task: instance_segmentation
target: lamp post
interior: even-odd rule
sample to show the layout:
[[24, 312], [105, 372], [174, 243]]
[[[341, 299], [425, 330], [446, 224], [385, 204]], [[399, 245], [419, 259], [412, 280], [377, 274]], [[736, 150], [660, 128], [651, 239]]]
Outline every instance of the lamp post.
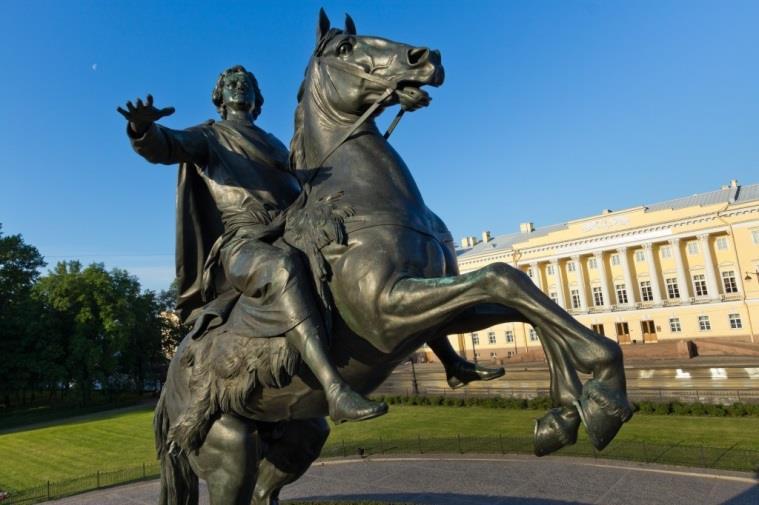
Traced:
[[746, 281], [751, 281], [752, 279], [751, 273], [752, 274], [753, 274], [758, 277], [759, 277], [759, 271], [756, 270], [752, 272], [746, 272], [744, 279]]
[[419, 395], [419, 392], [417, 378], [415, 368], [415, 356], [412, 356], [411, 359], [412, 382], [412, 388], [414, 395]]
[[478, 361], [476, 349], [475, 340], [475, 339], [479, 337], [474, 333], [472, 333], [471, 336], [472, 346], [473, 356], [473, 360], [475, 364], [479, 362]]

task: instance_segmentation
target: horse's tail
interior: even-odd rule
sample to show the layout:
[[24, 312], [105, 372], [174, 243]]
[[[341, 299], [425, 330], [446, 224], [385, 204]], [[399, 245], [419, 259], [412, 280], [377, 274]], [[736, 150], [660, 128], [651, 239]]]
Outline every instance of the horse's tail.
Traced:
[[191, 468], [186, 453], [175, 450], [168, 438], [170, 422], [166, 406], [166, 393], [169, 388], [168, 384], [163, 389], [155, 411], [153, 423], [154, 427], [156, 449], [160, 465], [160, 492], [159, 505], [198, 505], [198, 478]]

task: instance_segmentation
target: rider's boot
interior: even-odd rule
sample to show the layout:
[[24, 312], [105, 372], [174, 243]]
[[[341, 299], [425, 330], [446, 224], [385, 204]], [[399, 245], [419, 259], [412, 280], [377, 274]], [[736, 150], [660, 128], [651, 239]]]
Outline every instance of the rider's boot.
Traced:
[[504, 375], [505, 371], [503, 367], [492, 368], [481, 366], [479, 364], [470, 362], [462, 358], [453, 348], [446, 335], [429, 341], [428, 344], [445, 368], [447, 381], [452, 390], [462, 387], [470, 382], [482, 380], [486, 381], [495, 379]]
[[310, 318], [302, 322], [287, 334], [288, 341], [298, 349], [302, 359], [309, 367], [322, 386], [327, 400], [330, 416], [335, 423], [364, 420], [374, 418], [385, 414], [389, 407], [383, 402], [375, 402], [367, 399], [352, 389], [340, 376], [325, 351], [319, 328]]
[[502, 377], [505, 373], [505, 369], [502, 367], [491, 368], [467, 361], [462, 358], [451, 364], [444, 364], [446, 372], [447, 383], [453, 390], [464, 386], [470, 382], [482, 380], [487, 381]]

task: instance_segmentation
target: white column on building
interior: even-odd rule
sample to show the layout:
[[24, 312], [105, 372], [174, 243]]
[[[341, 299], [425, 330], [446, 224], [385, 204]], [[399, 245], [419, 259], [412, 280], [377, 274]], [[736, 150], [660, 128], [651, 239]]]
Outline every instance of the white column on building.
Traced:
[[680, 238], [674, 238], [669, 241], [671, 248], [673, 252], [676, 265], [678, 286], [681, 300], [687, 301], [690, 297], [690, 283], [687, 275], [685, 269], [680, 246]]
[[658, 278], [658, 272], [654, 255], [653, 245], [651, 242], [643, 244], [643, 247], [648, 268], [649, 274], [649, 280], [650, 280], [654, 303], [659, 304], [662, 302], [662, 298], [660, 286]]
[[601, 284], [604, 306], [610, 307], [612, 305], [612, 301], [610, 296], [606, 265], [605, 266], [603, 251], [596, 251], [594, 255], [599, 273]]
[[532, 279], [536, 286], [542, 291], [544, 291], [543, 276], [538, 262], [534, 262], [530, 263], [531, 270], [532, 268], [533, 275]]
[[580, 297], [580, 310], [587, 310], [588, 306], [586, 292], [586, 287], [584, 271], [584, 267], [580, 259], [579, 255], [572, 256], [572, 260], [575, 264], [576, 269], [575, 272], [576, 276], [576, 280]]
[[564, 283], [563, 274], [560, 263], [558, 259], [552, 259], [550, 263], [551, 263], [554, 273], [556, 283], [557, 287], [557, 292], [558, 304], [566, 310], [567, 306], [564, 293]]
[[628, 302], [631, 306], [636, 303], [635, 294], [635, 290], [636, 286], [633, 282], [632, 273], [630, 269], [627, 252], [629, 248], [625, 247], [621, 247], [617, 249], [624, 276], [626, 292], [627, 292]]
[[717, 282], [716, 273], [714, 267], [713, 260], [708, 238], [709, 238], [709, 234], [701, 234], [697, 236], [702, 250], [706, 276], [707, 288], [709, 298], [717, 298], [719, 295], [719, 290]]

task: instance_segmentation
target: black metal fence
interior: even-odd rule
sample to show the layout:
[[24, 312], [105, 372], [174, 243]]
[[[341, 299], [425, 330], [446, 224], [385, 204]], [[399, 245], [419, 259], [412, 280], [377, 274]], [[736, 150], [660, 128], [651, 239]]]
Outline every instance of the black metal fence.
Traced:
[[159, 466], [157, 462], [123, 468], [114, 470], [98, 471], [92, 474], [60, 481], [50, 481], [38, 486], [14, 492], [9, 492], [5, 500], [0, 500], [0, 504], [4, 505], [19, 504], [27, 505], [98, 489], [126, 483], [155, 478], [159, 476]]
[[[710, 447], [701, 445], [659, 444], [637, 441], [615, 441], [602, 452], [598, 452], [586, 441], [580, 441], [576, 445], [563, 448], [557, 455], [643, 462], [739, 471], [759, 472], [759, 451], [742, 449], [736, 445], [725, 448]], [[320, 456], [325, 458], [362, 457], [385, 455], [437, 454], [533, 454], [533, 440], [529, 437], [490, 436], [484, 437], [461, 435], [454, 437], [425, 437], [420, 434], [414, 438], [378, 438], [349, 441], [338, 439], [330, 440]], [[101, 471], [88, 475], [63, 481], [51, 482], [32, 488], [10, 493], [4, 500], [0, 499], [0, 505], [28, 505], [110, 486], [155, 478], [159, 476], [159, 467], [157, 461], [139, 466], [110, 471]]]

